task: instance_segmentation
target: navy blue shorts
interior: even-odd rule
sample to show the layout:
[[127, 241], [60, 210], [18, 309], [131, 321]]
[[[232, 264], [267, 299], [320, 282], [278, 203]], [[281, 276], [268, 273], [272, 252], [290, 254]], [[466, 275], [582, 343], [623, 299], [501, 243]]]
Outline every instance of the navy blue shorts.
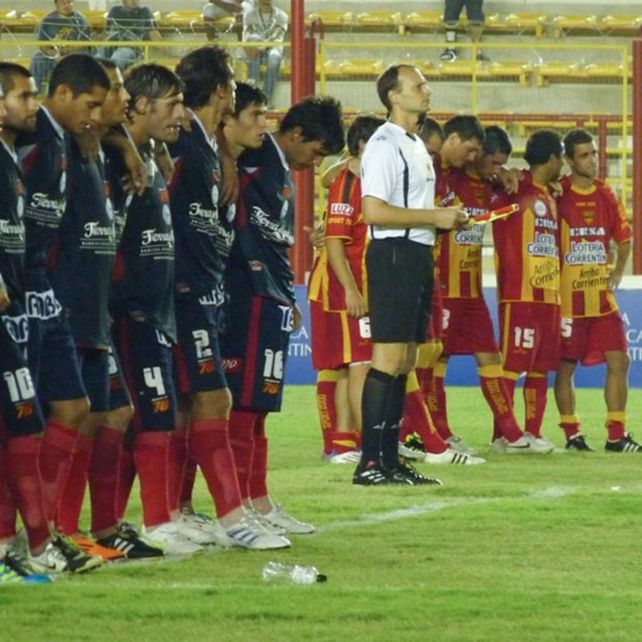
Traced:
[[28, 323], [26, 317], [13, 303], [7, 314], [0, 315], [0, 371], [2, 378], [0, 385], [0, 417], [11, 437], [34, 435], [44, 430], [44, 418], [27, 363], [26, 348], [28, 333]]
[[109, 349], [108, 356], [109, 390], [109, 411], [124, 407], [132, 406], [132, 402], [118, 355], [112, 343]]
[[83, 381], [91, 406], [91, 412], [105, 412], [109, 410], [109, 354], [107, 350], [103, 350], [87, 348], [77, 348], [78, 356], [80, 363]]
[[115, 326], [115, 343], [127, 384], [132, 397], [135, 412], [132, 423], [136, 431], [170, 431], [176, 427], [177, 400], [173, 378], [172, 351], [171, 341], [160, 331], [144, 321], [135, 321], [126, 315], [117, 319]]
[[293, 321], [293, 307], [269, 298], [255, 296], [250, 293], [232, 293], [231, 303], [225, 323], [226, 331], [221, 337], [221, 349], [226, 377], [233, 397], [234, 408], [249, 408], [254, 410], [271, 412], [280, 411], [283, 391], [283, 379]]
[[227, 388], [227, 383], [222, 363], [219, 339], [219, 335], [223, 311], [223, 305], [203, 305], [196, 297], [176, 297], [175, 306], [178, 337], [178, 343], [174, 348], [174, 352], [178, 389], [182, 395]]
[[43, 405], [53, 401], [61, 401], [86, 397], [87, 393], [82, 378], [81, 369], [76, 349], [67, 318], [62, 313], [47, 319], [29, 318], [28, 360], [29, 367], [32, 374], [39, 399]]

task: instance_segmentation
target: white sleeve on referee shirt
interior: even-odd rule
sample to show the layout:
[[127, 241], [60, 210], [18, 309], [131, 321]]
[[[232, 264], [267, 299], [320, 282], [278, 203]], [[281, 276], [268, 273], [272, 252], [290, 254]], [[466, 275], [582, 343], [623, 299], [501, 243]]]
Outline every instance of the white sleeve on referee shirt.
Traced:
[[398, 152], [395, 146], [385, 139], [370, 140], [366, 145], [361, 162], [361, 190], [362, 196], [372, 196], [392, 205], [392, 196], [398, 188], [397, 183], [399, 172], [399, 165]]

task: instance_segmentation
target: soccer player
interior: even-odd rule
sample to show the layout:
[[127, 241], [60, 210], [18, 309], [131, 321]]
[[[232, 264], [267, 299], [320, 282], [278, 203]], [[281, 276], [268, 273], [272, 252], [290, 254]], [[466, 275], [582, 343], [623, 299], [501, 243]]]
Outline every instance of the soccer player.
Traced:
[[397, 458], [399, 425], [403, 412], [407, 375], [415, 366], [418, 343], [425, 342], [433, 284], [432, 250], [436, 227], [447, 229], [467, 224], [468, 215], [458, 208], [434, 208], [435, 175], [432, 161], [423, 143], [415, 134], [418, 116], [429, 109], [431, 92], [426, 79], [414, 66], [394, 64], [377, 79], [378, 96], [390, 114], [388, 122], [379, 128], [366, 145], [361, 167], [362, 181], [362, 209], [371, 240], [366, 255], [366, 265], [373, 354], [372, 363], [365, 382], [362, 403], [363, 428], [361, 461], [353, 475], [353, 483], [364, 485], [399, 483], [412, 485], [438, 482], [421, 475]]
[[433, 157], [441, 151], [445, 138], [444, 131], [438, 121], [433, 118], [425, 115], [421, 120], [418, 135], [424, 143], [429, 154]]
[[[120, 548], [99, 543], [80, 530], [79, 522], [88, 476], [92, 476], [92, 528], [100, 539], [116, 534], [118, 523], [113, 512], [116, 502], [115, 483], [117, 468], [113, 452], [131, 418], [131, 405], [127, 400], [121, 408], [110, 409], [110, 368], [114, 355], [111, 349], [111, 315], [108, 307], [111, 277], [116, 244], [113, 207], [99, 140], [100, 131], [122, 124], [129, 95], [124, 91], [122, 76], [112, 61], [103, 61], [111, 82], [97, 125], [79, 136], [71, 137], [68, 147], [69, 169], [67, 205], [58, 234], [55, 257], [50, 261], [51, 281], [68, 318], [79, 358], [83, 380], [91, 403], [91, 412], [81, 425], [78, 441], [72, 457], [68, 478], [58, 502], [57, 523], [58, 529], [89, 554], [97, 554], [107, 561], [124, 557], [159, 556], [163, 551], [148, 547], [142, 540], [131, 538]], [[119, 421], [119, 430], [114, 434], [108, 426]], [[101, 472], [94, 478], [97, 469]]]
[[[174, 237], [166, 183], [154, 160], [153, 141], [174, 142], [178, 139], [180, 127], [185, 117], [181, 81], [169, 69], [153, 64], [145, 64], [132, 69], [125, 82], [125, 88], [130, 96], [126, 133], [139, 151], [147, 167], [148, 185], [142, 193], [127, 198], [125, 215], [126, 219], [116, 259], [113, 288], [116, 346], [135, 407], [134, 424], [136, 431], [134, 449], [134, 458], [140, 482], [144, 531], [168, 553], [189, 554], [201, 550], [200, 546], [190, 541], [180, 530], [181, 523], [171, 519], [168, 497], [169, 489], [169, 455], [170, 435], [176, 424], [176, 397], [173, 379], [172, 346], [176, 340], [174, 308]], [[112, 158], [114, 174], [118, 175], [118, 158]]]
[[[631, 251], [631, 232], [624, 207], [608, 184], [597, 178], [598, 163], [596, 145], [590, 133], [583, 129], [574, 129], [564, 137], [565, 158], [571, 170], [571, 175], [562, 179], [563, 192], [558, 201], [560, 223], [562, 335], [561, 359], [555, 381], [555, 395], [560, 416], [560, 426], [565, 433], [567, 450], [592, 451], [584, 438], [576, 411], [573, 377], [578, 361], [588, 366], [605, 362], [607, 370], [604, 390], [607, 413], [606, 420], [607, 438], [605, 449], [612, 452], [641, 452], [642, 448], [626, 431], [626, 408], [629, 360], [623, 323], [614, 294], [620, 282]], [[611, 243], [616, 247], [614, 265], [611, 260]]]
[[[476, 360], [483, 394], [493, 413], [498, 437], [505, 437], [505, 453], [522, 453], [539, 452], [537, 443], [525, 438], [514, 416], [512, 397], [506, 386], [501, 365], [501, 355], [493, 334], [493, 327], [483, 296], [481, 279], [482, 269], [482, 247], [484, 226], [474, 224], [470, 230], [442, 235], [439, 240], [438, 267], [443, 297], [442, 326], [444, 334], [444, 348], [434, 372], [438, 400], [433, 417], [443, 431], [450, 432], [446, 409], [446, 395], [443, 383], [449, 358], [453, 355], [472, 354]], [[475, 161], [467, 163], [465, 167], [451, 170], [448, 181], [449, 187], [472, 217], [487, 211], [491, 206], [493, 195], [492, 184], [512, 153], [512, 146], [506, 132], [498, 126], [487, 127], [481, 153]]]
[[363, 267], [366, 245], [367, 229], [361, 214], [360, 159], [368, 139], [385, 120], [370, 116], [358, 116], [347, 131], [347, 143], [350, 156], [330, 185], [324, 232], [326, 242], [310, 278], [309, 292], [312, 328], [312, 358], [319, 380], [335, 379], [338, 383], [333, 400], [337, 415], [336, 426], [323, 431], [324, 443], [324, 457], [335, 463], [358, 463], [360, 456], [357, 447], [360, 438], [362, 389], [371, 356], [371, 348]]
[[267, 413], [281, 410], [284, 368], [288, 350], [290, 332], [300, 325], [300, 314], [295, 305], [292, 273], [287, 252], [293, 243], [294, 199], [291, 171], [317, 166], [325, 156], [339, 152], [344, 144], [340, 105], [332, 98], [306, 98], [289, 108], [274, 135], [267, 135], [260, 148], [244, 152], [239, 159], [241, 191], [235, 222], [236, 233], [226, 277], [226, 288], [230, 296], [226, 330], [222, 337], [222, 350], [228, 383], [233, 394], [233, 409], [230, 420], [230, 432], [242, 497], [248, 506], [252, 506], [271, 523], [290, 533], [310, 533], [314, 528], [290, 516], [270, 499], [267, 486], [267, 441], [264, 424]]
[[[25, 249], [25, 238], [23, 217], [25, 193], [22, 174], [14, 146], [19, 135], [30, 135], [35, 131], [38, 106], [36, 88], [30, 73], [21, 66], [9, 63], [0, 63], [0, 88], [4, 95], [5, 114], [0, 135], [0, 192], [2, 201], [0, 235], [0, 301], [2, 320], [0, 327], [0, 361], [4, 382], [0, 389], [0, 414], [8, 433], [4, 460], [0, 468], [0, 482], [9, 483], [10, 494], [2, 493], [0, 536], [6, 564], [22, 575], [66, 571], [85, 571], [100, 565], [100, 558], [88, 557], [50, 530], [42, 499], [38, 454], [41, 448], [44, 418], [27, 363], [28, 322], [25, 313], [25, 291], [23, 265]], [[19, 546], [14, 547], [16, 505], [22, 516], [28, 539], [28, 557], [23, 556]]]
[[58, 233], [67, 202], [67, 136], [82, 134], [95, 125], [109, 87], [109, 79], [104, 69], [95, 59], [85, 54], [71, 54], [61, 59], [52, 72], [48, 94], [37, 114], [36, 130], [32, 140], [24, 139], [18, 149], [25, 177], [26, 198], [24, 219], [26, 240], [25, 263], [26, 310], [29, 319], [28, 360], [39, 399], [48, 409], [47, 423], [42, 441], [39, 458], [44, 504], [48, 519], [53, 523], [58, 500], [68, 476], [73, 454], [77, 446], [80, 426], [89, 413], [89, 402], [82, 379], [79, 363], [67, 316], [60, 303], [51, 282], [50, 262], [55, 253]]
[[[557, 369], [559, 361], [559, 325], [560, 321], [558, 217], [556, 203], [547, 186], [558, 179], [561, 171], [563, 150], [560, 135], [550, 130], [538, 130], [528, 139], [524, 156], [530, 168], [525, 174], [514, 199], [519, 204], [520, 210], [506, 219], [493, 222], [493, 235], [495, 246], [501, 347], [505, 380], [509, 393], [513, 398], [515, 385], [521, 373], [526, 373], [523, 392], [525, 407], [525, 437], [535, 443], [535, 447], [551, 451], [554, 447], [551, 441], [541, 435], [541, 427], [547, 400], [547, 372]], [[497, 435], [490, 448], [499, 452], [506, 452], [506, 439]]]
[[[225, 298], [223, 275], [234, 237], [232, 209], [219, 208], [219, 189], [221, 170], [215, 136], [224, 116], [233, 114], [236, 84], [229, 54], [220, 47], [210, 46], [195, 50], [181, 60], [175, 71], [184, 84], [184, 101], [189, 110], [190, 131], [182, 131], [177, 142], [169, 146], [176, 165], [169, 189], [176, 244], [175, 298], [178, 341], [175, 352], [180, 392], [188, 396], [188, 418], [187, 443], [189, 455], [199, 464], [216, 507], [219, 528], [197, 516], [186, 506], [181, 518], [194, 533], [193, 537], [202, 543], [219, 543], [253, 549], [283, 548], [291, 545], [287, 539], [270, 533], [244, 510], [228, 433], [231, 398], [223, 369], [219, 344], [219, 335]], [[185, 432], [179, 429], [176, 439], [185, 439]]]

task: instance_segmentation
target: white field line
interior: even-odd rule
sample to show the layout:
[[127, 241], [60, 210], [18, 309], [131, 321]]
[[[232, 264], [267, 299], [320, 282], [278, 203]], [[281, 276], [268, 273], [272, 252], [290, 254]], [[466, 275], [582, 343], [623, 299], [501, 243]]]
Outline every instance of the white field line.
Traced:
[[[316, 529], [320, 533], [360, 527], [369, 524], [401, 520], [409, 518], [418, 517], [446, 509], [464, 506], [487, 504], [496, 504], [512, 500], [517, 500], [521, 497], [464, 497], [448, 500], [435, 501], [423, 504], [376, 514], [366, 514], [355, 520], [349, 520], [332, 522]], [[520, 499], [540, 500], [547, 500], [558, 499], [573, 494], [576, 489], [572, 487], [551, 486], [544, 489], [533, 491]]]

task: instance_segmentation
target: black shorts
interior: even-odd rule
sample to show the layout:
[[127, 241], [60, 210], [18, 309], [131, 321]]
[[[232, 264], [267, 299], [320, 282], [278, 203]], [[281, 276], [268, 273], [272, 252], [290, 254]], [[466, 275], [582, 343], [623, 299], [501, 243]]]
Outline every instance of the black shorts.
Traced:
[[195, 297], [176, 297], [176, 315], [178, 342], [174, 350], [178, 389], [182, 395], [224, 389], [227, 385], [222, 363], [219, 342], [219, 336], [223, 305], [204, 305]]
[[250, 292], [232, 293], [229, 315], [226, 319], [226, 333], [221, 336], [221, 349], [227, 382], [232, 393], [234, 408], [250, 408], [257, 411], [280, 411], [282, 399], [285, 367], [289, 346], [289, 340], [293, 319], [293, 307], [270, 298], [255, 296]]
[[466, 12], [468, 23], [474, 25], [479, 25], [484, 23], [483, 0], [445, 0], [444, 18], [444, 22], [447, 27], [456, 27], [463, 7], [466, 7]]
[[91, 412], [104, 412], [109, 410], [109, 354], [107, 350], [89, 349], [78, 347], [77, 352], [81, 368], [82, 379], [91, 405]]
[[29, 318], [28, 358], [30, 371], [33, 377], [39, 399], [43, 405], [53, 401], [62, 401], [87, 397], [87, 393], [83, 382], [80, 364], [74, 340], [66, 317], [61, 313], [48, 319]]
[[177, 425], [177, 401], [173, 376], [172, 347], [171, 341], [159, 330], [147, 322], [134, 320], [127, 315], [122, 315], [115, 323], [115, 343], [127, 384], [131, 394], [135, 411], [132, 424], [137, 431], [149, 432], [156, 431], [172, 431]]
[[426, 339], [433, 285], [433, 266], [432, 247], [403, 238], [372, 240], [367, 249], [366, 264], [372, 343], [424, 343]]
[[109, 368], [109, 410], [112, 411], [124, 407], [132, 406], [132, 401], [125, 379], [120, 360], [113, 344], [109, 348], [108, 360]]
[[2, 378], [0, 385], [0, 423], [4, 423], [11, 437], [26, 436], [41, 433], [44, 428], [44, 418], [27, 363], [26, 352], [26, 343], [28, 334], [26, 317], [21, 310], [12, 310], [7, 314], [0, 315], [0, 371]]

